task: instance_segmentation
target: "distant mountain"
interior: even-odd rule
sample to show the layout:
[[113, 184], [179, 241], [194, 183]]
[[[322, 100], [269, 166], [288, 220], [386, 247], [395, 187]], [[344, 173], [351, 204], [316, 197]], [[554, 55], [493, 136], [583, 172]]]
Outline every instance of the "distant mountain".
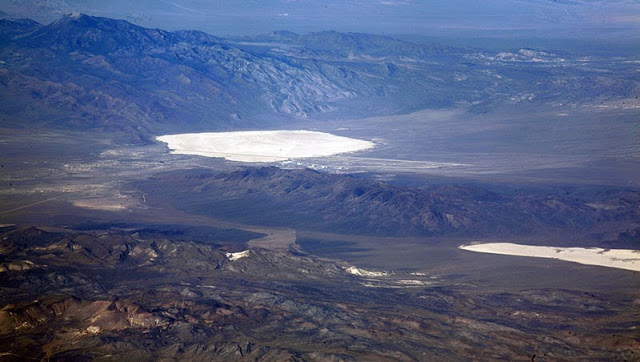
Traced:
[[5, 19], [0, 19], [0, 43], [6, 43], [13, 40], [17, 37], [30, 33], [42, 27], [42, 25], [32, 20], [26, 19], [11, 20]]
[[425, 34], [441, 31], [458, 34], [465, 33], [472, 36], [497, 30], [493, 33], [502, 38], [509, 38], [519, 31], [528, 31], [536, 37], [542, 32], [557, 37], [565, 37], [572, 32], [580, 35], [585, 29], [614, 27], [626, 28], [629, 33], [635, 31], [637, 38], [637, 17], [640, 12], [639, 2], [632, 0], [605, 1], [601, 0], [583, 1], [561, 0], [485, 0], [481, 2], [469, 0], [423, 1], [390, 0], [380, 1], [336, 0], [315, 1], [307, 0], [276, 0], [245, 2], [233, 0], [219, 0], [214, 3], [195, 0], [178, 0], [166, 1], [140, 0], [136, 1], [114, 0], [107, 2], [80, 0], [8, 0], [0, 4], [2, 10], [16, 16], [31, 17], [43, 23], [49, 23], [63, 14], [77, 11], [99, 16], [134, 20], [146, 26], [173, 29], [193, 28], [216, 34], [257, 34], [279, 29], [310, 32], [332, 29], [343, 32], [356, 32], [398, 34]]
[[[70, 14], [6, 45], [2, 50], [3, 58], [8, 60], [2, 70], [5, 99], [14, 106], [22, 104], [22, 109], [37, 107], [44, 119], [56, 114], [69, 118], [65, 123], [111, 129], [150, 129], [211, 128], [217, 125], [237, 123], [246, 116], [270, 118], [268, 112], [290, 116], [304, 116], [310, 113], [332, 110], [331, 104], [355, 96], [349, 90], [337, 85], [326, 75], [339, 73], [334, 67], [326, 66], [324, 74], [273, 58], [262, 58], [230, 46], [216, 38], [200, 32], [186, 31], [169, 33], [159, 30], [141, 28], [124, 21]], [[31, 119], [23, 113], [22, 119]]]
[[435, 45], [418, 45], [383, 36], [352, 33], [323, 32], [301, 35], [289, 32], [277, 32], [258, 37], [230, 41], [196, 31], [171, 32], [145, 28], [124, 21], [72, 13], [46, 26], [27, 20], [1, 20], [0, 28], [4, 41], [0, 42], [0, 115], [8, 124], [43, 127], [106, 130], [144, 137], [162, 132], [192, 131], [280, 125], [311, 117], [318, 120], [348, 118], [405, 113], [427, 108], [471, 106], [479, 110], [525, 103], [592, 103], [611, 100], [632, 99], [640, 93], [639, 81], [631, 63], [617, 63], [615, 71], [600, 71], [610, 65], [599, 60], [582, 61], [531, 50], [501, 54]]
[[351, 57], [365, 55], [377, 57], [399, 57], [425, 59], [439, 55], [459, 55], [464, 53], [463, 49], [443, 46], [438, 44], [420, 45], [403, 41], [387, 36], [359, 33], [342, 33], [335, 31], [326, 31], [304, 34], [299, 34], [288, 31], [277, 31], [253, 37], [240, 38], [255, 42], [276, 42], [296, 46], [292, 49], [303, 49], [325, 55], [337, 55], [341, 57]]
[[[383, 99], [393, 93], [400, 94], [398, 81], [384, 79], [394, 66], [387, 64], [377, 65], [367, 73], [380, 72], [380, 76], [363, 75], [358, 69], [320, 61], [276, 55], [259, 55], [240, 49], [221, 39], [196, 31], [169, 32], [139, 27], [125, 21], [94, 17], [72, 13], [46, 26], [38, 26], [34, 23], [4, 21], [2, 28], [10, 41], [0, 50], [5, 63], [0, 71], [3, 81], [4, 113], [18, 123], [28, 119], [31, 124], [42, 124], [53, 118], [62, 119], [56, 126], [65, 126], [146, 132], [150, 130], [207, 129], [255, 125], [258, 119], [262, 125], [269, 120], [341, 112], [354, 115], [371, 107], [371, 99]], [[389, 102], [376, 109], [384, 113], [399, 111], [406, 106]]]

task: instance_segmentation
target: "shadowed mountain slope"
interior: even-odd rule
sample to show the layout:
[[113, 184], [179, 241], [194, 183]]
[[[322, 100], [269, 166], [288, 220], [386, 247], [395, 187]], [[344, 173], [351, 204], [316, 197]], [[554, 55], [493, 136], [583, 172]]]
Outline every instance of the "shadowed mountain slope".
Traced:
[[[283, 170], [272, 166], [215, 174], [193, 170], [159, 175], [144, 183], [144, 188], [149, 191], [149, 198], [162, 198], [163, 193], [178, 194], [178, 208], [202, 214], [274, 225], [368, 235], [438, 235], [505, 238], [517, 236], [554, 236], [557, 243], [593, 246], [602, 244], [636, 248], [638, 243], [624, 239], [639, 218], [638, 209], [640, 198], [637, 192], [620, 190], [596, 193], [590, 191], [554, 192], [499, 193], [469, 185], [428, 186], [419, 188], [399, 186], [384, 182], [346, 175], [323, 173], [311, 170]], [[591, 235], [602, 230], [609, 230], [601, 235]]]

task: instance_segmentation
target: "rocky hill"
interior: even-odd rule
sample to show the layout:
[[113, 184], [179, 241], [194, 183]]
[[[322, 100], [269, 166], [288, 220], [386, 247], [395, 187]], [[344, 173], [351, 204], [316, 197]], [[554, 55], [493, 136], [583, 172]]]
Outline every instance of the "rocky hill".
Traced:
[[73, 230], [46, 231], [38, 228], [5, 227], [1, 230], [0, 259], [4, 269], [0, 270], [0, 342], [4, 360], [44, 359], [63, 360], [92, 359], [267, 360], [363, 360], [398, 359], [403, 360], [514, 359], [538, 355], [550, 358], [634, 359], [639, 345], [631, 328], [634, 302], [567, 290], [529, 289], [517, 293], [493, 292], [471, 295], [456, 286], [456, 276], [437, 276], [404, 272], [363, 270], [339, 260], [323, 259], [290, 251], [273, 251], [254, 247], [237, 259], [215, 245], [170, 239], [160, 233], [142, 235], [141, 230], [106, 229], [77, 231]]

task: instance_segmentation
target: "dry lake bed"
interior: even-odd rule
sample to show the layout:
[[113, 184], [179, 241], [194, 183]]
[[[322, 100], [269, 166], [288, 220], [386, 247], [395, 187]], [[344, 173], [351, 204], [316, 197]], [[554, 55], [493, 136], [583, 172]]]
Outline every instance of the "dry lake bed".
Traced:
[[374, 143], [369, 141], [333, 135], [328, 133], [300, 130], [279, 130], [275, 131], [248, 131], [179, 134], [160, 136], [156, 138], [158, 141], [165, 142], [174, 154], [185, 154], [224, 158], [231, 161], [248, 162], [274, 162], [297, 158], [319, 157], [364, 150], [374, 148]]

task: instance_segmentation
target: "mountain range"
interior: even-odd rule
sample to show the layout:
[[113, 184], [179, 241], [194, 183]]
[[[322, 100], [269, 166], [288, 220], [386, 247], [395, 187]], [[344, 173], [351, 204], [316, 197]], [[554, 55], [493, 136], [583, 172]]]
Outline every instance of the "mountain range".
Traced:
[[170, 29], [197, 29], [216, 34], [257, 34], [279, 29], [286, 29], [302, 32], [310, 32], [331, 29], [343, 31], [396, 34], [418, 34], [442, 32], [475, 36], [484, 32], [506, 38], [526, 32], [535, 36], [569, 37], [608, 36], [611, 30], [626, 30], [626, 35], [637, 33], [637, 24], [634, 19], [640, 11], [637, 1], [629, 0], [604, 1], [600, 0], [577, 1], [531, 0], [487, 0], [480, 3], [470, 0], [428, 1], [395, 0], [373, 1], [343, 0], [328, 0], [320, 2], [308, 0], [277, 0], [242, 2], [230, 0], [217, 1], [213, 4], [202, 0], [183, 0], [161, 1], [142, 0], [134, 3], [122, 0], [114, 0], [108, 3], [92, 0], [9, 0], [0, 4], [0, 9], [16, 17], [30, 17], [47, 24], [66, 13], [81, 12], [99, 16], [130, 20], [140, 25]]
[[611, 63], [610, 59], [576, 59], [569, 55], [521, 49], [517, 57], [474, 49], [449, 47], [435, 44], [419, 45], [384, 36], [355, 33], [322, 32], [302, 35], [288, 32], [278, 32], [247, 38], [222, 39], [197, 31], [167, 31], [143, 28], [122, 20], [93, 17], [74, 12], [48, 25], [26, 20], [1, 20], [0, 29], [4, 39], [0, 44], [0, 89], [3, 121], [28, 127], [96, 129], [129, 134], [144, 138], [152, 134], [182, 130], [196, 131], [289, 124], [308, 119], [340, 119], [364, 116], [404, 113], [426, 108], [463, 107], [484, 111], [491, 108], [527, 104], [593, 104], [615, 100], [635, 100], [639, 92], [638, 77], [631, 64], [617, 62], [615, 70], [602, 71], [601, 65]]

